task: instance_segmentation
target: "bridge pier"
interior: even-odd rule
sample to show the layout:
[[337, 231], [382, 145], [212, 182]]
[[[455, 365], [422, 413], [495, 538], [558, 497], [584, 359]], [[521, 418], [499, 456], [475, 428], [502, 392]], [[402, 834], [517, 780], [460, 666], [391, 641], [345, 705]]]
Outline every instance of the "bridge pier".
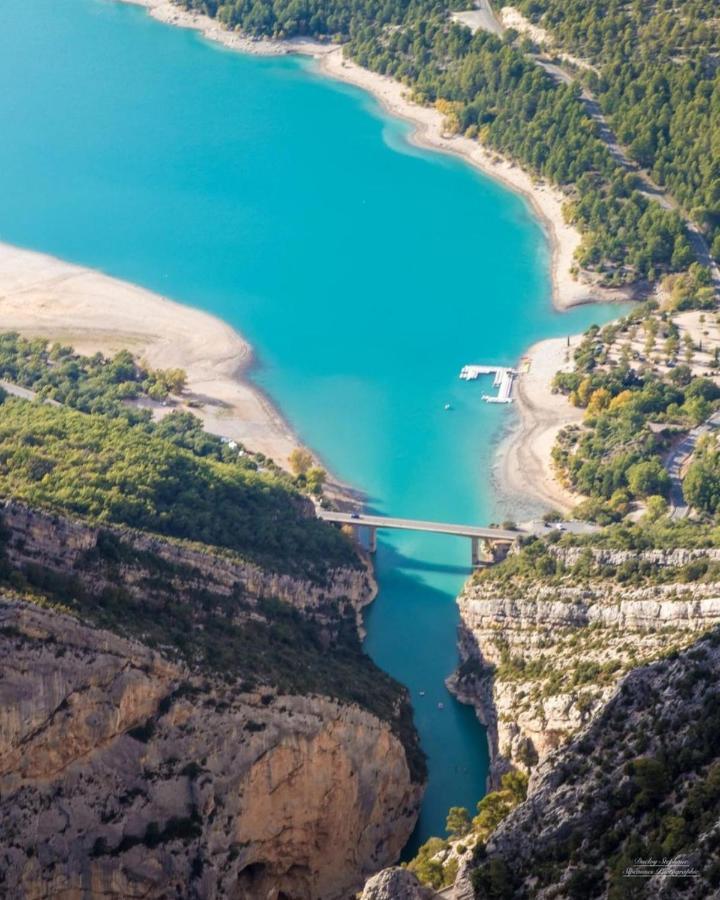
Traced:
[[377, 526], [368, 526], [368, 553], [374, 554], [377, 550]]
[[471, 564], [473, 568], [497, 563], [505, 559], [513, 543], [505, 540], [493, 540], [477, 536], [471, 536]]
[[360, 525], [353, 525], [352, 528], [354, 541], [362, 548], [361, 534], [363, 529], [367, 532], [367, 549], [369, 553], [374, 554], [377, 550], [377, 526], [371, 525], [366, 526]]

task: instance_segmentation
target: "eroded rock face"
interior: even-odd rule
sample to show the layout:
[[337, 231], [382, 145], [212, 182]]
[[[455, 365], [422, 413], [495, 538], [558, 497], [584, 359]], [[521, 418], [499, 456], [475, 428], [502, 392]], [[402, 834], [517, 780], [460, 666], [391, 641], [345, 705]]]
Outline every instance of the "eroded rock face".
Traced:
[[[458, 874], [454, 895], [485, 899], [497, 896], [496, 889], [501, 883], [507, 896], [540, 898], [578, 897], [701, 898], [718, 897], [717, 859], [720, 846], [720, 742], [720, 633], [716, 630], [685, 651], [630, 672], [591, 724], [540, 765], [531, 782], [532, 794], [495, 829], [481, 858]], [[662, 859], [681, 862], [674, 871], [692, 871], [692, 876], [669, 877]], [[643, 877], [631, 869], [639, 857], [655, 860]]]
[[[475, 706], [479, 718], [487, 726], [492, 760], [491, 783], [496, 786], [501, 775], [510, 765], [529, 771], [587, 724], [612, 695], [622, 676], [639, 665], [686, 646], [720, 620], [720, 584], [712, 582], [680, 583], [671, 579], [666, 583], [633, 588], [613, 580], [586, 579], [570, 584], [525, 583], [521, 590], [505, 589], [485, 580], [470, 581], [458, 599], [461, 616], [459, 639], [461, 666], [447, 683], [460, 699]], [[681, 566], [718, 551], [681, 550], [640, 552], [592, 550], [595, 564], [619, 566], [631, 559], [663, 567]], [[550, 552], [569, 566], [575, 564], [588, 549], [550, 547]]]
[[195, 589], [210, 592], [221, 598], [242, 597], [250, 604], [262, 597], [277, 598], [318, 619], [328, 610], [328, 620], [334, 619], [346, 608], [355, 614], [374, 598], [375, 586], [370, 570], [358, 560], [357, 566], [331, 570], [315, 581], [269, 571], [230, 552], [178, 540], [174, 541], [119, 526], [97, 526], [30, 507], [15, 501], [6, 501], [1, 508], [2, 524], [10, 535], [6, 550], [9, 561], [20, 569], [36, 566], [71, 577], [80, 569], [92, 575], [93, 590], [97, 593], [122, 582], [124, 589], [145, 596], [148, 577], [156, 576], [158, 566], [162, 566], [172, 593], [184, 594]]
[[412, 873], [405, 869], [397, 867], [393, 867], [382, 871], [367, 881], [360, 900], [432, 900], [436, 895], [434, 891], [421, 885]]
[[87, 626], [70, 617], [13, 599], [0, 602], [0, 894], [12, 898], [176, 897], [316, 900], [349, 897], [369, 874], [396, 859], [416, 820], [422, 786], [412, 782], [404, 748], [389, 726], [366, 711], [322, 698], [278, 695], [268, 688], [249, 693], [232, 680], [194, 674], [145, 646]]

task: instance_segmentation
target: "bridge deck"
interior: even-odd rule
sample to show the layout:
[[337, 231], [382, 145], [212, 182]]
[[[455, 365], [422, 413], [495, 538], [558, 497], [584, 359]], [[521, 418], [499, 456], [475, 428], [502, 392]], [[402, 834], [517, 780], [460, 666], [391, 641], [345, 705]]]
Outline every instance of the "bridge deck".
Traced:
[[317, 509], [317, 514], [320, 519], [339, 524], [429, 532], [467, 537], [474, 537], [505, 541], [514, 541], [521, 537], [523, 532], [476, 526], [380, 516], [362, 514], [355, 517], [351, 514], [321, 509]]

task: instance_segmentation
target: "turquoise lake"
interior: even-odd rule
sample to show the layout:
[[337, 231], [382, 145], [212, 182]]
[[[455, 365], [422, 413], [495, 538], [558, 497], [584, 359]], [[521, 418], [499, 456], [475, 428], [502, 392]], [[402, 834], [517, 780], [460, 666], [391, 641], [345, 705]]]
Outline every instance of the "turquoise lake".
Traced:
[[[548, 246], [541, 228], [521, 199], [451, 157], [418, 150], [407, 143], [408, 126], [388, 117], [368, 95], [319, 77], [307, 59], [246, 57], [207, 43], [197, 34], [158, 24], [140, 9], [100, 0], [5, 0], [0, 46], [0, 239], [105, 271], [214, 313], [235, 326], [254, 344], [259, 362], [254, 377], [333, 472], [365, 493], [369, 509], [401, 516], [483, 524], [507, 517], [492, 484], [493, 450], [514, 412], [480, 401], [486, 385], [459, 382], [460, 366], [472, 362], [511, 364], [537, 339], [575, 332], [612, 312], [585, 307], [563, 316], [551, 310]], [[485, 790], [487, 755], [485, 734], [472, 709], [454, 702], [443, 685], [456, 664], [456, 595], [469, 571], [469, 542], [454, 538], [400, 533], [382, 537], [376, 559], [381, 594], [367, 614], [367, 650], [380, 665], [409, 687], [431, 774], [412, 848], [432, 834], [443, 834], [447, 807], [474, 806]]]

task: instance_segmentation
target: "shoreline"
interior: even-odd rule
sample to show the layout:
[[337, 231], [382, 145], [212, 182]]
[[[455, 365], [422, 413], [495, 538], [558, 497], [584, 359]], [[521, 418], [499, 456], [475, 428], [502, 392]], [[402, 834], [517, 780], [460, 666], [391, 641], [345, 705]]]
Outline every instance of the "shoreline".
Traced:
[[385, 112], [412, 125], [413, 130], [407, 139], [416, 147], [459, 157], [485, 175], [523, 198], [530, 206], [546, 235], [551, 250], [550, 271], [553, 307], [561, 312], [575, 306], [592, 303], [622, 302], [631, 298], [632, 291], [599, 287], [576, 280], [571, 273], [575, 252], [581, 241], [580, 233], [563, 219], [562, 207], [568, 198], [558, 189], [544, 182], [537, 181], [517, 164], [486, 148], [476, 140], [459, 135], [449, 135], [443, 131], [443, 115], [434, 108], [416, 104], [407, 97], [408, 88], [401, 82], [366, 69], [343, 57], [341, 45], [330, 50], [319, 44], [323, 51], [315, 56], [317, 70], [323, 75], [360, 88], [373, 96]]
[[[0, 326], [5, 330], [72, 345], [76, 351], [87, 356], [99, 351], [108, 356], [125, 348], [154, 368], [183, 368], [189, 376], [182, 408], [200, 417], [207, 431], [247, 446], [253, 452], [262, 453], [287, 469], [289, 453], [303, 444], [267, 394], [247, 377], [256, 360], [251, 346], [240, 333], [214, 315], [89, 268], [66, 262], [53, 256], [0, 242]], [[328, 493], [337, 499], [351, 501], [355, 492], [329, 475]]]
[[[581, 241], [579, 231], [564, 220], [562, 208], [567, 199], [560, 189], [536, 180], [517, 164], [482, 146], [477, 140], [443, 133], [443, 115], [434, 108], [416, 104], [409, 99], [407, 87], [400, 81], [371, 71], [344, 57], [342, 45], [320, 43], [311, 39], [278, 40], [249, 38], [239, 33], [229, 31], [208, 16], [180, 9], [169, 0], [117, 0], [142, 7], [154, 18], [164, 23], [198, 31], [206, 38], [236, 51], [258, 55], [281, 55], [298, 54], [311, 57], [319, 75], [357, 87], [371, 95], [387, 114], [411, 124], [410, 143], [421, 148], [456, 156], [523, 198], [544, 230], [551, 250], [550, 270], [552, 306], [560, 312], [581, 304], [619, 302], [633, 298], [633, 291], [607, 289], [578, 281], [571, 273], [575, 252]], [[580, 500], [563, 488], [553, 475], [550, 454], [555, 436], [561, 427], [575, 421], [574, 410], [569, 404], [551, 393], [550, 381], [557, 369], [549, 371], [557, 356], [550, 340], [532, 346], [526, 354], [531, 361], [531, 371], [517, 379], [514, 404], [518, 414], [510, 430], [499, 443], [495, 458], [501, 496], [507, 496], [509, 505], [520, 505], [519, 498], [529, 494], [533, 501], [567, 512]], [[532, 370], [547, 373], [547, 383], [541, 384]]]
[[507, 498], [508, 507], [520, 509], [521, 516], [533, 511], [522, 509], [521, 497], [528, 507], [540, 504], [566, 514], [584, 498], [567, 490], [556, 478], [552, 466], [551, 451], [558, 433], [565, 425], [578, 424], [582, 421], [584, 411], [571, 405], [565, 395], [552, 393], [551, 384], [556, 371], [571, 371], [573, 351], [583, 336], [575, 335], [568, 338], [552, 338], [535, 343], [526, 354], [530, 368], [516, 379], [515, 405], [518, 417], [497, 447], [494, 475], [498, 478], [502, 495]]
[[[271, 399], [247, 377], [254, 361], [252, 348], [239, 333], [214, 316], [87, 268], [66, 263], [49, 256], [0, 244], [0, 305], [4, 327], [73, 344], [79, 352], [111, 352], [125, 346], [146, 358], [156, 368], [185, 367], [191, 392], [208, 401], [199, 413], [208, 431], [247, 445], [287, 468], [290, 451], [303, 445]], [[182, 10], [168, 0], [117, 0], [140, 7], [160, 22], [201, 32], [204, 37], [236, 51], [260, 55], [300, 54], [314, 58], [318, 74], [358, 87], [373, 96], [386, 112], [413, 125], [409, 140], [423, 149], [455, 155], [524, 198], [545, 230], [551, 247], [552, 302], [561, 311], [579, 304], [627, 299], [627, 292], [605, 290], [573, 279], [570, 268], [581, 235], [563, 220], [562, 207], [566, 197], [556, 188], [536, 182], [519, 166], [485, 149], [477, 140], [442, 133], [443, 115], [433, 108], [417, 105], [407, 98], [407, 88], [399, 81], [370, 71], [343, 57], [343, 47], [310, 40], [256, 40], [228, 30], [207, 16]], [[531, 371], [517, 379], [516, 404], [519, 415], [509, 434], [500, 443], [496, 457], [503, 494], [528, 495], [567, 511], [576, 501], [552, 476], [549, 453], [558, 428], [573, 421], [573, 408], [551, 393], [549, 382], [556, 370], [549, 368], [547, 347], [553, 340], [534, 345], [527, 355], [533, 360]], [[357, 504], [361, 494], [329, 475], [328, 494], [342, 503]], [[91, 286], [98, 305], [115, 310], [123, 307], [123, 313], [98, 311], [87, 294]], [[70, 279], [80, 292], [73, 300], [63, 289]], [[22, 291], [23, 303], [14, 305], [8, 320], [14, 291]], [[47, 303], [49, 290], [55, 289], [54, 319]], [[539, 384], [538, 372], [547, 372], [547, 384]], [[154, 312], [140, 315], [140, 306]], [[122, 303], [107, 301], [122, 296]], [[208, 358], [206, 347], [214, 348]]]
[[481, 172], [524, 198], [541, 224], [549, 241], [551, 252], [550, 268], [553, 306], [560, 311], [579, 305], [597, 302], [618, 302], [632, 298], [632, 292], [626, 289], [609, 289], [576, 280], [571, 273], [575, 251], [581, 241], [580, 233], [563, 219], [562, 206], [568, 199], [557, 187], [537, 180], [519, 165], [484, 147], [479, 141], [459, 135], [449, 135], [443, 131], [443, 115], [434, 108], [414, 103], [408, 96], [408, 88], [400, 81], [364, 68], [343, 56], [343, 45], [325, 43], [309, 38], [298, 38], [283, 40], [250, 37], [238, 32], [229, 31], [208, 15], [182, 10], [170, 0], [114, 0], [119, 2], [144, 8], [150, 16], [163, 23], [200, 32], [203, 37], [239, 52], [262, 56], [301, 55], [313, 58], [320, 75], [357, 87], [372, 95], [385, 112], [412, 125], [414, 129], [408, 138], [413, 145], [429, 150], [458, 156]]

